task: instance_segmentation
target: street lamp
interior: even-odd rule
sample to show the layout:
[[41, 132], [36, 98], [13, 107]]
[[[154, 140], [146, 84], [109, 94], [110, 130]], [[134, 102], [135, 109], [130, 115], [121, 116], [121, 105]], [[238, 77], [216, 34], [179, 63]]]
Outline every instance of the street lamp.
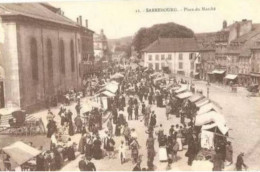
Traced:
[[207, 87], [207, 98], [209, 98], [209, 92], [210, 84], [208, 80], [206, 85]]

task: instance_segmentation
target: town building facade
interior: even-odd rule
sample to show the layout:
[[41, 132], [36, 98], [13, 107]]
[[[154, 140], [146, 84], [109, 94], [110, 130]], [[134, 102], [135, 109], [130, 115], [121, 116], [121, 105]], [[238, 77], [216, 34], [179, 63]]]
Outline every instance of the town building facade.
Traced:
[[223, 22], [223, 28], [219, 32], [213, 33], [209, 33], [197, 34], [197, 40], [199, 44], [200, 48], [201, 60], [201, 71], [200, 78], [205, 79], [211, 82], [216, 82], [228, 84], [229, 83], [235, 83], [239, 84], [243, 86], [249, 86], [252, 82], [252, 56], [256, 56], [257, 52], [257, 49], [253, 50], [252, 48], [260, 38], [260, 29], [259, 24], [253, 24], [251, 20], [245, 20], [228, 25], [226, 21]]
[[163, 70], [166, 67], [168, 67], [172, 74], [181, 75], [187, 77], [192, 77], [199, 73], [198, 61], [199, 55], [198, 51], [198, 47], [195, 39], [193, 38], [160, 38], [141, 51], [143, 52], [144, 66], [147, 67], [152, 68], [157, 71]]
[[81, 81], [79, 73], [79, 65], [83, 57], [79, 49], [80, 43], [82, 38], [79, 24], [63, 16], [59, 11], [54, 13], [55, 8], [48, 8], [40, 3], [23, 3], [19, 4], [0, 4], [0, 10], [1, 24], [3, 28], [3, 32], [4, 40], [2, 45], [0, 65], [5, 75], [1, 82], [3, 86], [3, 93], [0, 98], [4, 100], [3, 107], [10, 103], [14, 104], [29, 111], [41, 107], [48, 97], [64, 93], [70, 89], [79, 89]]

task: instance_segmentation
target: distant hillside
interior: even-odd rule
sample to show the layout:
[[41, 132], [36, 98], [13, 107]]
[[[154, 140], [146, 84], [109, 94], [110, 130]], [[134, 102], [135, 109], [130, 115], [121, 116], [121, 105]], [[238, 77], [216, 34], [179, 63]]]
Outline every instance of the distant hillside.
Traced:
[[126, 36], [128, 37], [124, 37], [117, 39], [108, 39], [108, 44], [110, 48], [114, 47], [115, 46], [130, 45], [132, 43], [133, 37], [134, 36]]
[[172, 22], [170, 23], [158, 24], [151, 26], [153, 27], [145, 28], [140, 28], [135, 36], [133, 40], [133, 45], [135, 49], [138, 53], [140, 59], [141, 50], [145, 48], [160, 37], [165, 38], [187, 38], [194, 37], [194, 32], [190, 29], [184, 26]]

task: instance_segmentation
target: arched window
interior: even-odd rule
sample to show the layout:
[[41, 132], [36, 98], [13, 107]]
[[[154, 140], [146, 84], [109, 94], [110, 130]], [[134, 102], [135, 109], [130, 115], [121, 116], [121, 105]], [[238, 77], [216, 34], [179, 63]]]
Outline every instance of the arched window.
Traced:
[[73, 73], [75, 70], [75, 65], [74, 52], [74, 45], [73, 40], [71, 40], [70, 45], [71, 61], [71, 69]]
[[31, 38], [30, 43], [30, 53], [31, 63], [32, 75], [32, 79], [36, 81], [38, 81], [39, 78], [38, 73], [39, 73], [38, 68], [38, 61], [37, 46], [37, 42], [35, 38]]
[[59, 49], [60, 63], [60, 72], [64, 74], [65, 74], [65, 60], [64, 45], [64, 41], [62, 40], [60, 40], [59, 45]]
[[49, 78], [52, 78], [53, 76], [53, 66], [52, 51], [52, 44], [50, 39], [47, 40], [47, 46], [46, 44], [47, 50], [47, 59], [48, 73]]

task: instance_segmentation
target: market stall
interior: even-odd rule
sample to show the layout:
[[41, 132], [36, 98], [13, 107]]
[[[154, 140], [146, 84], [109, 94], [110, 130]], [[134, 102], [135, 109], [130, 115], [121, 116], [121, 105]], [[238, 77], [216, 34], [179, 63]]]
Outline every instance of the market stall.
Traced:
[[182, 99], [188, 98], [192, 96], [194, 94], [192, 92], [186, 91], [188, 92], [184, 92], [176, 95], [177, 98]]
[[212, 103], [209, 103], [205, 105], [200, 107], [199, 111], [197, 112], [197, 116], [198, 115], [212, 111], [220, 112], [220, 109]]
[[200, 108], [202, 106], [209, 103], [211, 101], [207, 98], [204, 98], [199, 101], [195, 103], [196, 107]]
[[184, 92], [188, 90], [188, 85], [181, 85], [181, 87], [173, 92], [177, 93], [175, 94], [178, 94]]
[[124, 75], [120, 73], [116, 73], [109, 78], [111, 79], [120, 79], [124, 77]]
[[36, 164], [35, 157], [41, 153], [42, 152], [20, 141], [18, 141], [1, 149], [8, 157], [10, 157], [11, 168], [12, 170], [21, 168], [20, 169], [23, 171], [27, 170], [30, 171], [35, 171], [36, 167]]
[[188, 99], [191, 103], [195, 103], [203, 99], [204, 98], [206, 98], [201, 94], [195, 94], [193, 95]]

